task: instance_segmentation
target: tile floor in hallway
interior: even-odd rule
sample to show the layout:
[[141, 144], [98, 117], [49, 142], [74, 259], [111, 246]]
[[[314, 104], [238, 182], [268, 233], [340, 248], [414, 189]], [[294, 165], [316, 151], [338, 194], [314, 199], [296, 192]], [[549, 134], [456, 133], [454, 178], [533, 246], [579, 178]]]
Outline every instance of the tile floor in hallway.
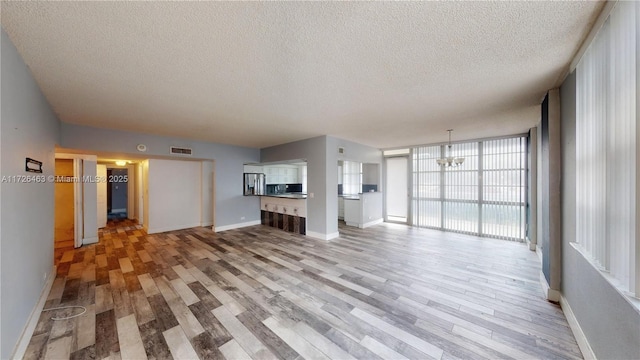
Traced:
[[78, 309], [42, 313], [24, 358], [79, 359], [152, 359], [271, 359], [350, 359], [413, 359], [582, 358], [560, 307], [543, 300], [538, 278], [540, 267], [538, 258], [522, 244], [388, 224], [362, 229], [340, 226], [341, 238], [326, 242], [259, 225], [217, 233], [205, 227], [150, 235], [131, 222], [124, 221], [100, 231], [100, 243], [65, 252], [60, 259], [55, 281], [44, 308], [79, 304], [88, 310], [83, 316], [55, 322], [49, 318], [74, 314]]

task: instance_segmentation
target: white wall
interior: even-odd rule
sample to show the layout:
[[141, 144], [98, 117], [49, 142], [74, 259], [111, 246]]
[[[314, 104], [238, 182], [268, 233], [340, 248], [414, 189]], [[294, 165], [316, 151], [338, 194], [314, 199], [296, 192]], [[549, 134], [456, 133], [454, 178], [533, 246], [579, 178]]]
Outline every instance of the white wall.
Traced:
[[[0, 319], [0, 358], [5, 359], [10, 357], [35, 307], [53, 267], [54, 221], [54, 182], [38, 183], [11, 183], [3, 182], [0, 186], [2, 197], [0, 209]], [[54, 175], [55, 144], [59, 141], [60, 124], [33, 78], [28, 68], [3, 30], [1, 34], [1, 64], [0, 81], [1, 85], [0, 168], [2, 176], [36, 175], [25, 171], [25, 158], [29, 157], [43, 162], [43, 176]]]
[[143, 202], [142, 206], [143, 208], [142, 212], [143, 214], [142, 219], [142, 223], [144, 228], [148, 233], [149, 225], [149, 184], [148, 180], [149, 170], [149, 162], [150, 161], [146, 160], [142, 162], [142, 192]]
[[201, 168], [202, 177], [201, 186], [202, 199], [201, 218], [201, 222], [200, 226], [214, 226], [214, 212], [213, 205], [214, 207], [213, 185], [215, 173], [214, 172], [214, 161], [201, 161]]
[[[83, 218], [83, 244], [98, 243], [98, 234], [97, 211], [92, 210], [97, 208], [97, 183], [93, 182], [87, 182], [82, 184], [83, 188], [83, 201], [84, 205]], [[85, 160], [83, 162], [83, 175], [95, 177], [97, 174], [97, 162], [93, 160]]]
[[148, 175], [148, 212], [149, 216], [148, 233], [154, 233], [201, 226], [202, 200], [202, 175], [201, 162], [190, 161], [149, 159], [148, 162], [149, 166]]

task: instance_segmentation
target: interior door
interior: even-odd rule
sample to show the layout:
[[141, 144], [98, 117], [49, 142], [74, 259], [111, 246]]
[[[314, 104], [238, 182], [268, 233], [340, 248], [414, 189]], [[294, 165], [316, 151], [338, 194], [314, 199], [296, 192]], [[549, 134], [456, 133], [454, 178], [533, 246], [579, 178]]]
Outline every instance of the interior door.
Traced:
[[407, 223], [408, 218], [408, 166], [409, 162], [408, 157], [394, 157], [386, 159], [386, 221]]
[[97, 165], [97, 176], [99, 180], [97, 183], [97, 218], [98, 228], [102, 228], [106, 226], [107, 222], [107, 172], [106, 165]]

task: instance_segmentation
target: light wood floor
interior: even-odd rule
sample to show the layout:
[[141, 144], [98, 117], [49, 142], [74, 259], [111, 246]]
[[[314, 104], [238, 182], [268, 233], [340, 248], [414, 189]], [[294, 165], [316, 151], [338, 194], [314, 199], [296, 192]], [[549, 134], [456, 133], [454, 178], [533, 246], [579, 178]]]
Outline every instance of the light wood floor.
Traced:
[[54, 321], [49, 317], [73, 314], [75, 310], [42, 313], [25, 358], [86, 359], [120, 358], [233, 359], [308, 358], [413, 359], [582, 358], [561, 308], [542, 299], [538, 277], [540, 266], [537, 257], [522, 244], [388, 224], [362, 229], [340, 226], [341, 237], [328, 243], [262, 226], [216, 233], [204, 228], [149, 235], [126, 221], [121, 228], [108, 228], [101, 233], [99, 244], [66, 252], [60, 260], [57, 276], [45, 307], [84, 305], [88, 313], [70, 320]]

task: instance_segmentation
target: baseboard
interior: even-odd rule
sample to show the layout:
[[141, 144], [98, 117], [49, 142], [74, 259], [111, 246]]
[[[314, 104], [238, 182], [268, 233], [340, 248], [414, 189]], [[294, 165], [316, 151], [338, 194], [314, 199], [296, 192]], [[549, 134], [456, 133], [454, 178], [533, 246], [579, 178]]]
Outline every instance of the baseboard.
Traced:
[[256, 220], [252, 221], [222, 226], [217, 226], [212, 228], [216, 232], [218, 232], [225, 231], [235, 229], [251, 226], [259, 225], [261, 224], [261, 220]]
[[321, 233], [309, 231], [307, 230], [305, 235], [313, 238], [327, 241], [333, 239], [338, 238], [339, 236], [339, 232], [336, 232], [328, 234]]
[[567, 319], [569, 325], [585, 360], [596, 360], [596, 357], [592, 349], [571, 308], [566, 298], [561, 295], [560, 298], [560, 304], [563, 311]]
[[164, 232], [179, 230], [191, 228], [196, 227], [200, 227], [200, 223], [198, 222], [199, 223], [181, 225], [175, 226], [162, 227], [154, 228], [150, 228], [147, 230], [147, 234], [161, 233]]
[[53, 284], [56, 277], [57, 269], [55, 264], [49, 274], [42, 290], [38, 301], [30, 314], [28, 321], [10, 358], [13, 359], [21, 359], [23, 358], [39, 319]]
[[543, 292], [544, 297], [549, 301], [556, 302], [556, 303], [560, 301], [561, 295], [559, 291], [550, 288], [542, 271], [540, 271], [540, 282]]
[[83, 239], [82, 244], [85, 245], [97, 243], [99, 242], [99, 238], [97, 237], [91, 237], [93, 238], [89, 238]]
[[542, 263], [542, 249], [536, 243], [535, 248], [535, 250], [534, 250], [539, 259], [540, 263]]
[[112, 209], [111, 212], [113, 214], [122, 213], [126, 213], [127, 211], [127, 209], [125, 208], [119, 208], [117, 209]]
[[526, 239], [525, 239], [530, 251], [536, 251], [536, 244], [531, 242], [531, 240], [529, 236], [527, 236]]
[[383, 220], [382, 218], [369, 222], [365, 223], [360, 226], [360, 228], [365, 228], [379, 224], [383, 222]]
[[199, 225], [202, 227], [210, 227], [214, 225], [214, 222], [213, 221], [209, 221], [207, 222], [203, 222]]

